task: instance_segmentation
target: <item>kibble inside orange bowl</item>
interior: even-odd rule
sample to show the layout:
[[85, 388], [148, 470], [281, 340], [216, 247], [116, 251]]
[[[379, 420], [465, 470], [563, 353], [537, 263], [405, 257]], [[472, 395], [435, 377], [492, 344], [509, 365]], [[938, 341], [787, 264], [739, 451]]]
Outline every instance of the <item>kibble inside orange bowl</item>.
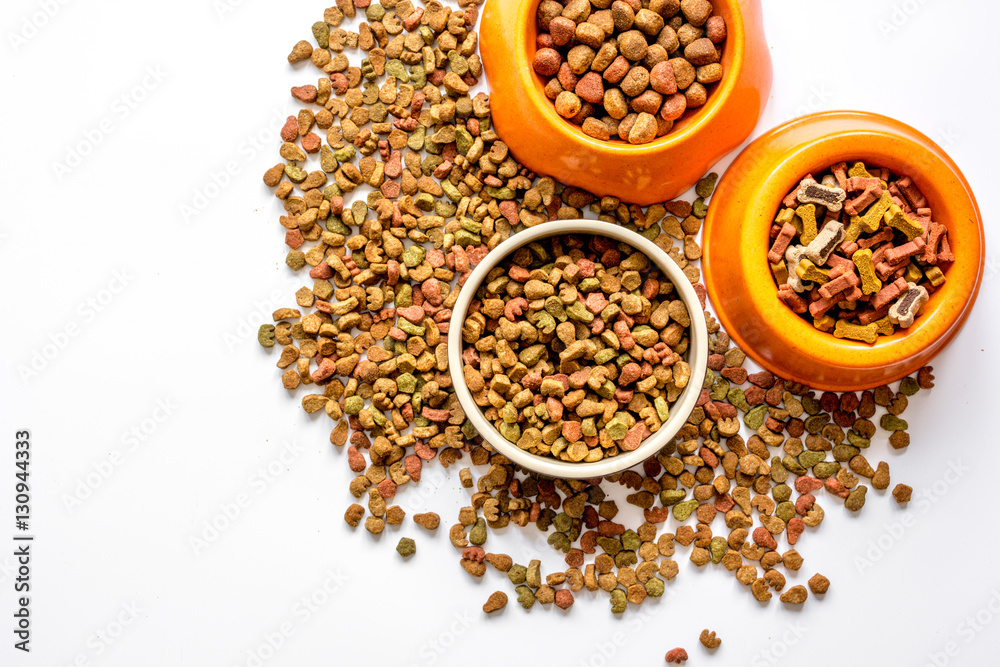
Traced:
[[[708, 350], [708, 333], [698, 296], [683, 272], [663, 250], [641, 235], [614, 224], [589, 220], [568, 220], [547, 222], [517, 233], [489, 253], [476, 267], [465, 283], [454, 307], [449, 326], [449, 369], [458, 399], [470, 422], [489, 445], [515, 463], [529, 470], [551, 477], [582, 479], [598, 478], [628, 469], [655, 455], [674, 438], [694, 408], [700, 394], [707, 368]], [[645, 435], [637, 445], [595, 461], [567, 460], [526, 450], [504, 435], [476, 402], [465, 375], [465, 349], [473, 349], [477, 340], [494, 333], [485, 330], [471, 341], [464, 330], [472, 303], [483, 284], [496, 268], [525, 246], [553, 238], [573, 235], [602, 237], [615, 243], [624, 243], [648, 259], [648, 267], [657, 269], [662, 277], [675, 286], [668, 300], [682, 302], [691, 322], [685, 327], [686, 349], [676, 352], [650, 344], [644, 351], [674, 356], [669, 362], [664, 357], [655, 364], [674, 364], [683, 359], [689, 371], [687, 382], [668, 407], [669, 413], [664, 420], [648, 415], [628, 427], [641, 427], [641, 423], [659, 422], [657, 429]], [[531, 424], [525, 420], [523, 410], [538, 405], [532, 401], [512, 413], [513, 422], [528, 428]], [[611, 317], [607, 332], [615, 331], [614, 342], [624, 344], [620, 354], [625, 354], [623, 333], [615, 327], [622, 317]], [[533, 321], [527, 311], [512, 309], [510, 323]], [[612, 389], [629, 388], [639, 378], [626, 379], [619, 375]], [[594, 416], [596, 428], [601, 432], [611, 430], [609, 420]], [[638, 358], [638, 363], [654, 367], [646, 353]], [[652, 377], [643, 368], [641, 376], [652, 384]], [[581, 292], [581, 301], [571, 300], [570, 306], [584, 306]], [[617, 412], [626, 408], [619, 402], [613, 418], [618, 419]], [[567, 407], [567, 421], [576, 420]], [[608, 311], [594, 317], [600, 320]], [[556, 382], [557, 373], [548, 378]], [[614, 345], [608, 338], [603, 344]], [[622, 300], [622, 310], [629, 311]], [[651, 297], [661, 301], [668, 298]], [[526, 301], [521, 307], [528, 308]]]
[[[850, 391], [870, 388], [903, 378], [925, 365], [951, 341], [963, 325], [975, 301], [982, 280], [984, 235], [980, 212], [970, 186], [955, 163], [927, 137], [903, 123], [875, 114], [845, 111], [814, 114], [787, 123], [760, 137], [739, 155], [717, 186], [705, 225], [703, 268], [709, 297], [723, 325], [737, 344], [757, 363], [780, 376], [821, 390]], [[945, 226], [954, 261], [946, 267], [944, 283], [936, 287], [909, 328], [896, 327], [893, 333], [870, 343], [842, 338], [816, 328], [811, 320], [794, 312], [780, 297], [767, 253], [774, 243], [771, 231], [784, 199], [808, 174], [819, 174], [844, 161], [886, 168], [897, 176], [908, 176], [926, 199], [935, 221]]]
[[[545, 92], [546, 80], [533, 69], [538, 35], [537, 16], [540, 0], [486, 0], [480, 32], [482, 60], [491, 89], [491, 109], [496, 131], [519, 161], [533, 171], [602, 196], [614, 196], [628, 202], [647, 205], [676, 198], [703, 176], [717, 160], [744, 141], [752, 133], [768, 99], [772, 78], [772, 66], [764, 34], [760, 0], [712, 0], [715, 15], [725, 20], [726, 37], [721, 49], [722, 80], [709, 85], [706, 104], [683, 115], [666, 134], [650, 142], [636, 145], [619, 140], [596, 139], [558, 114]], [[595, 10], [613, 4], [605, 0], [593, 4]]]

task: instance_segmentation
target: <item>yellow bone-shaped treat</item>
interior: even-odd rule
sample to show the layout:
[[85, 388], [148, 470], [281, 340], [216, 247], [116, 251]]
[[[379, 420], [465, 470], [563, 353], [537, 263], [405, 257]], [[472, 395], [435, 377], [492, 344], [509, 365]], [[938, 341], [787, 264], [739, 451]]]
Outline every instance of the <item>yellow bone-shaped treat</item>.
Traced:
[[862, 231], [864, 231], [870, 234], [877, 232], [881, 224], [881, 221], [886, 213], [894, 205], [891, 196], [886, 192], [883, 193], [879, 200], [873, 203], [865, 213], [860, 216], [852, 216], [851, 220], [846, 232], [845, 241], [849, 243], [856, 241]]
[[826, 314], [820, 318], [814, 318], [813, 323], [815, 328], [825, 332], [829, 332], [833, 330], [836, 321], [830, 314]]
[[917, 222], [907, 217], [898, 205], [892, 204], [884, 214], [884, 218], [887, 225], [896, 229], [903, 233], [909, 242], [923, 233], [924, 228]]
[[[945, 282], [945, 276], [942, 270], [936, 266], [931, 266], [926, 269], [925, 274], [926, 277], [931, 284], [936, 287]], [[917, 282], [917, 280], [910, 281], [909, 277], [907, 277], [908, 282]], [[912, 264], [909, 266], [916, 266]]]
[[881, 335], [890, 335], [894, 333], [895, 329], [888, 316], [887, 316], [873, 322], [877, 327], [877, 333]]
[[841, 319], [836, 322], [834, 336], [838, 338], [843, 338], [861, 341], [872, 344], [876, 341], [878, 337], [877, 326], [874, 322], [867, 325], [860, 325]]
[[[915, 284], [919, 284], [924, 275], [919, 266], [911, 262], [907, 267], [905, 271], [904, 276], [907, 282], [911, 282]], [[943, 273], [942, 278], [943, 280]]]
[[848, 171], [848, 177], [873, 178], [873, 175], [868, 172], [864, 163], [859, 161], [854, 164]]
[[873, 251], [869, 248], [857, 251], [851, 256], [861, 278], [862, 286], [862, 292], [865, 294], [873, 294], [878, 292], [882, 287], [882, 282], [877, 276], [872, 259]]
[[788, 280], [789, 274], [784, 260], [783, 260], [776, 264], [770, 264], [771, 271], [778, 285], [785, 284]]
[[789, 208], [783, 208], [775, 218], [775, 223], [782, 227], [786, 223], [794, 225], [797, 233], [801, 234], [802, 230], [802, 226], [800, 221], [797, 218], [795, 209]]
[[818, 230], [816, 216], [816, 208], [815, 204], [809, 204], [798, 207], [795, 212], [796, 216], [802, 220], [797, 226], [799, 227], [800, 239], [803, 244], [809, 244], [816, 237]]
[[796, 267], [795, 271], [799, 278], [806, 281], [810, 281], [822, 284], [829, 282], [830, 278], [829, 276], [830, 270], [818, 267], [810, 259], [802, 258]]

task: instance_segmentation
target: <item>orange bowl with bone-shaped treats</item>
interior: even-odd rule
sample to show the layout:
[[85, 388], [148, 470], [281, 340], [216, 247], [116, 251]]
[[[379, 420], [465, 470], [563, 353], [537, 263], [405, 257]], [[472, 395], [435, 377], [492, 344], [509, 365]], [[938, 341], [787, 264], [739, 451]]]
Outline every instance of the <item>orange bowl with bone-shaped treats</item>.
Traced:
[[791, 121], [758, 138], [739, 155], [719, 182], [705, 223], [703, 267], [708, 294], [721, 322], [733, 339], [754, 361], [779, 376], [822, 390], [851, 391], [875, 387], [912, 374], [939, 353], [959, 332], [974, 305], [984, 273], [984, 232], [979, 208], [968, 182], [944, 150], [915, 129], [891, 118], [864, 112], [840, 111], [814, 114]]
[[[669, 0], [661, 0], [637, 11], [633, 17], [622, 2], [615, 19], [620, 26], [633, 28], [621, 34], [609, 23], [605, 28], [603, 47], [585, 56], [576, 90], [585, 98], [592, 87], [615, 92], [617, 102], [606, 101], [626, 115], [618, 121], [606, 109], [587, 119], [594, 124], [600, 114], [614, 132], [602, 139], [578, 116], [571, 121], [557, 111], [558, 96], [548, 85], [560, 77], [540, 75], [534, 63], [539, 51], [556, 52], [544, 45], [550, 34], [539, 28], [539, 8], [546, 0], [486, 0], [480, 32], [481, 56], [492, 93], [490, 102], [494, 127], [515, 158], [529, 169], [600, 196], [615, 196], [626, 202], [647, 205], [674, 199], [690, 187], [727, 153], [741, 144], [751, 134], [767, 102], [772, 82], [772, 65], [764, 34], [760, 0], [710, 0]], [[595, 30], [594, 19], [586, 21], [572, 11], [568, 1], [561, 21], [569, 14], [578, 22], [574, 37], [571, 24], [563, 47], [584, 48]], [[644, 118], [656, 136], [637, 139], [638, 143], [622, 140], [616, 132], [626, 124], [640, 125], [635, 118]], [[638, 40], [639, 27], [646, 29], [650, 54], [665, 46], [651, 61], [629, 52], [629, 39]], [[672, 62], [689, 54], [694, 63], [713, 61], [705, 65], [678, 64], [677, 75], [666, 70], [664, 88], [657, 79], [665, 72], [664, 52]], [[611, 15], [612, 0], [591, 1], [586, 10]], [[623, 50], [610, 65], [595, 65], [616, 42]], [[681, 41], [677, 43], [670, 27], [671, 18], [691, 22], [679, 27]], [[710, 13], [714, 24], [700, 23], [705, 16], [693, 17], [699, 7]], [[618, 87], [619, 81], [635, 87], [624, 97]], [[705, 33], [718, 42], [715, 53]], [[593, 107], [605, 109], [595, 96]], [[711, 26], [724, 35], [713, 35]]]

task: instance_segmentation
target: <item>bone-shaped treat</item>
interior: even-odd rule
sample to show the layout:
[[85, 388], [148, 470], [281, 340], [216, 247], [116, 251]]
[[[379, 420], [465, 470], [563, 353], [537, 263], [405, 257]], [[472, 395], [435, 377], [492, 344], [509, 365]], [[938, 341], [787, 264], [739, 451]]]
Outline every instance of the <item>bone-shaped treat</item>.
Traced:
[[890, 307], [888, 315], [890, 322], [904, 328], [910, 327], [930, 296], [924, 287], [908, 283], [909, 289]]
[[832, 187], [818, 183], [812, 177], [801, 180], [796, 196], [800, 204], [814, 204], [822, 206], [833, 212], [838, 212], [843, 208], [843, 204], [846, 199], [846, 192], [838, 187]]

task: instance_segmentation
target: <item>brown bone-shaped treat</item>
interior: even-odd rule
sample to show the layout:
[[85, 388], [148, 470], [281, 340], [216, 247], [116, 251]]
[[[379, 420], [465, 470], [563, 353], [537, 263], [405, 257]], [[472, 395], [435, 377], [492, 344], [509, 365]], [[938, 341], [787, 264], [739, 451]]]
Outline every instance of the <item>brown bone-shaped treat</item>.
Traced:
[[909, 289], [889, 309], [889, 321], [903, 328], [909, 328], [913, 323], [915, 318], [929, 298], [927, 290], [923, 286], [919, 286], [912, 283], [908, 283]]
[[843, 204], [846, 198], [846, 192], [838, 187], [832, 187], [820, 184], [810, 177], [801, 181], [796, 196], [799, 202], [803, 204], [811, 203], [826, 207], [830, 212], [838, 212], [843, 208]]

